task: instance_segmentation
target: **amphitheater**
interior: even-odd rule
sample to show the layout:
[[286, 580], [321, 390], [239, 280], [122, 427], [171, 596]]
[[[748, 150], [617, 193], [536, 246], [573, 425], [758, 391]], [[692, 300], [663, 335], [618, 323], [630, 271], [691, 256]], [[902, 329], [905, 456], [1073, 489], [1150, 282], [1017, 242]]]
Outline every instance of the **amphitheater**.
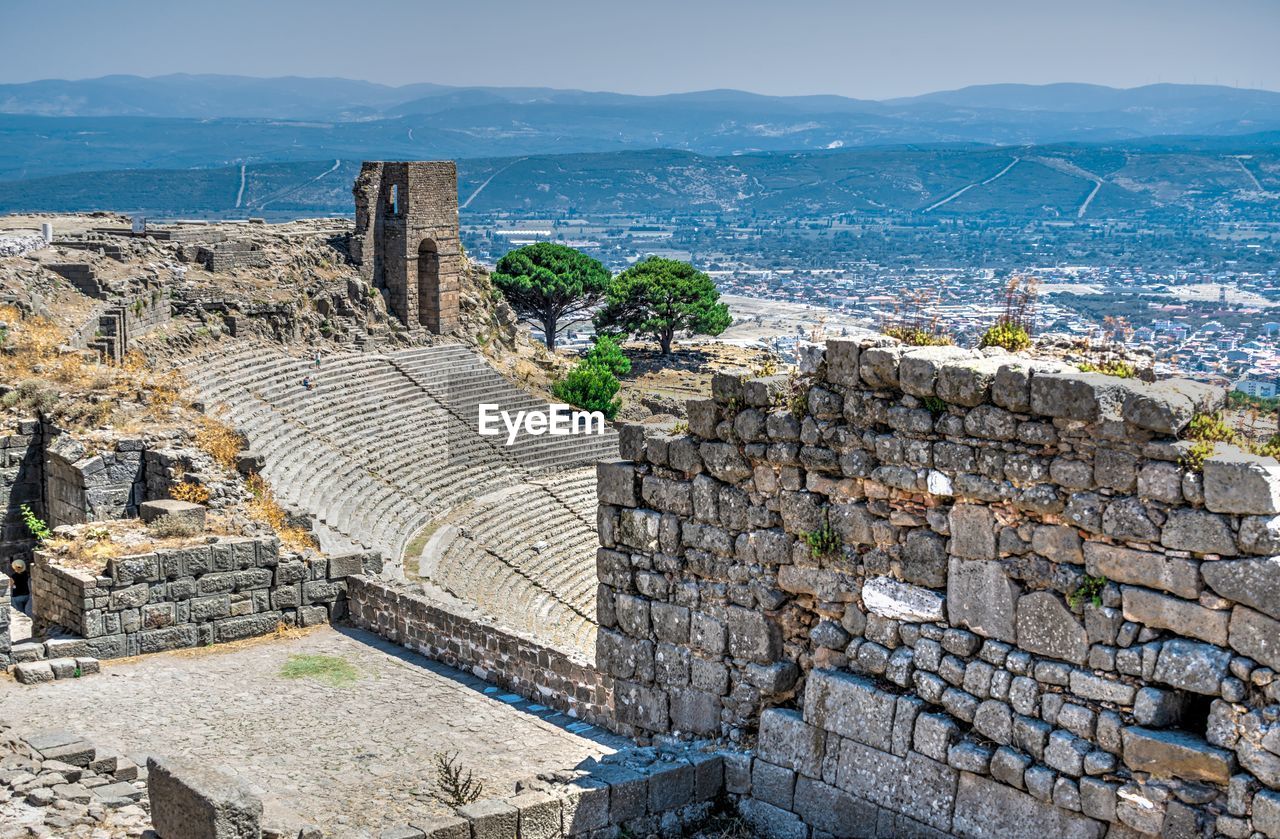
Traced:
[[514, 445], [478, 433], [479, 404], [488, 403], [509, 411], [548, 407], [501, 376], [474, 351], [457, 343], [382, 353], [330, 354], [319, 360], [289, 355], [279, 345], [254, 344], [192, 361], [185, 376], [210, 409], [247, 434], [252, 450], [265, 459], [263, 474], [293, 508], [312, 514], [323, 551], [378, 550], [411, 579], [419, 579], [504, 624], [563, 649], [594, 656], [595, 462], [617, 456], [617, 432], [558, 438], [520, 433]]

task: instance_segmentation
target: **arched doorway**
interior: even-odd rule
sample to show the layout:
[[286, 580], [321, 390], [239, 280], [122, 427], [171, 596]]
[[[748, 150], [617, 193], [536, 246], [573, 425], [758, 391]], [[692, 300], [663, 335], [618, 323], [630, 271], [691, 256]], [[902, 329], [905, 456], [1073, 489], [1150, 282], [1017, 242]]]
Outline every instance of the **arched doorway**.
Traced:
[[430, 239], [425, 239], [419, 244], [418, 255], [418, 292], [419, 324], [429, 327], [434, 326], [439, 312], [440, 274], [440, 258], [436, 243]]

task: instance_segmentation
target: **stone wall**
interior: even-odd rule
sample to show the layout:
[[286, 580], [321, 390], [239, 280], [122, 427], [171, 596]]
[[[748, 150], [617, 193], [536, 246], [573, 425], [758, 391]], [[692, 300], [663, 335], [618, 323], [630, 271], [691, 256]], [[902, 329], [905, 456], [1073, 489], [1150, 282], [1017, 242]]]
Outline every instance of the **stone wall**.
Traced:
[[10, 631], [10, 621], [11, 587], [10, 578], [0, 573], [0, 671], [6, 670], [12, 663], [12, 641]]
[[1199, 469], [1182, 466], [1189, 444], [1177, 438], [1195, 414], [1220, 407], [1222, 392], [1191, 382], [1146, 383], [1071, 371], [1060, 365], [949, 348], [908, 348], [870, 340], [832, 341], [803, 378], [715, 376], [712, 398], [689, 403], [689, 434], [622, 432], [622, 461], [599, 466], [598, 667], [613, 679], [618, 721], [645, 731], [724, 736], [758, 747], [729, 787], [762, 835], [1100, 836], [1107, 832], [1175, 835], [1280, 836], [1275, 817], [1280, 780], [1280, 541], [1280, 464], [1224, 446]]
[[145, 453], [142, 440], [117, 439], [114, 451], [92, 451], [81, 442], [46, 423], [43, 429], [46, 441], [43, 463], [43, 477], [46, 518], [50, 527], [137, 516], [138, 504], [148, 499], [146, 487]]
[[605, 679], [586, 661], [490, 625], [423, 594], [409, 592], [368, 577], [355, 576], [348, 580], [349, 622], [426, 656], [466, 671], [520, 695], [573, 716], [609, 728], [614, 728], [610, 692]]
[[0, 574], [8, 573], [11, 560], [18, 558], [29, 560], [35, 543], [23, 521], [20, 509], [23, 504], [28, 504], [37, 516], [45, 517], [44, 491], [41, 468], [41, 424], [36, 419], [16, 421], [5, 430], [5, 436], [0, 437], [0, 497], [3, 501], [3, 515], [0, 519]]
[[83, 647], [62, 654], [111, 658], [237, 640], [273, 631], [281, 623], [306, 626], [343, 618], [346, 613], [347, 576], [362, 573], [367, 556], [362, 554], [305, 560], [295, 554], [280, 554], [278, 540], [274, 537], [218, 537], [215, 542], [110, 559], [102, 576], [61, 564], [57, 555], [37, 550], [31, 578], [36, 631], [54, 624], [84, 637]]

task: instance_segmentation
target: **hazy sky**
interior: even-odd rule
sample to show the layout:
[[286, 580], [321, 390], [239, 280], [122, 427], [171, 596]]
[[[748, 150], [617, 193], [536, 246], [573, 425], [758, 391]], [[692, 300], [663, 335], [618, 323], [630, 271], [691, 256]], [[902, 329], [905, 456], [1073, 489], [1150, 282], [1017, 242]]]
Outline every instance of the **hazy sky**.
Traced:
[[1215, 83], [1280, 90], [1280, 0], [768, 0], [200, 0], [1, 0], [0, 82], [119, 74], [158, 75], [176, 72], [349, 77], [393, 84], [424, 81], [458, 85], [539, 85], [649, 94], [730, 86], [770, 94], [834, 93], [861, 98], [886, 98], [982, 83], [1080, 81], [1128, 87], [1161, 81]]

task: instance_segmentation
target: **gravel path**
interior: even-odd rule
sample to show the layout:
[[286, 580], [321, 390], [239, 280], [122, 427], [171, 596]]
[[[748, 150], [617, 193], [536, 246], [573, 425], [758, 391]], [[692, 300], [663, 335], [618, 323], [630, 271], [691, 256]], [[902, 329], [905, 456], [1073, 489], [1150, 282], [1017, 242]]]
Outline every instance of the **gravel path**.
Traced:
[[[344, 836], [363, 837], [449, 808], [436, 796], [434, 753], [460, 751], [460, 760], [485, 782], [485, 797], [509, 794], [516, 780], [540, 772], [571, 767], [625, 745], [625, 741], [505, 692], [480, 680], [408, 652], [357, 629], [322, 627], [302, 637], [257, 640], [239, 646], [162, 654], [103, 665], [103, 673], [80, 680], [62, 680], [30, 688], [0, 679], [0, 717], [27, 731], [55, 727], [76, 732], [96, 744], [139, 759], [148, 753], [192, 756], [238, 775], [264, 800], [267, 823], [288, 827], [315, 824]], [[279, 674], [291, 655], [329, 655], [355, 666], [360, 678], [340, 688], [313, 678], [286, 679]]]

